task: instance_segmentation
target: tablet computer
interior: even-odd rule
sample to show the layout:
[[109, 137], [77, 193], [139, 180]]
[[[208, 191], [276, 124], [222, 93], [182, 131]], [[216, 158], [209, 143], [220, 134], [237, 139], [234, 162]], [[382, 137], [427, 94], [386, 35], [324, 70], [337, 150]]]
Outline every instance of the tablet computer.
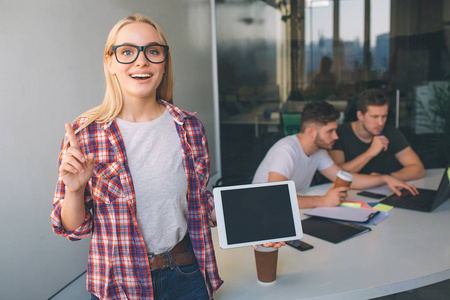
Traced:
[[219, 187], [213, 190], [220, 247], [223, 249], [246, 246], [261, 244], [269, 242], [275, 242], [301, 239], [303, 235], [295, 185], [293, 181], [276, 182]]

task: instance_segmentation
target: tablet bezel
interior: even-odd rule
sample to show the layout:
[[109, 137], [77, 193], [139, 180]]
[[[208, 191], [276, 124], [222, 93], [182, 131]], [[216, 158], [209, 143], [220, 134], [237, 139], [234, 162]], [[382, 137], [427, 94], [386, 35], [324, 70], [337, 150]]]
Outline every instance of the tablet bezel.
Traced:
[[[271, 182], [265, 183], [249, 184], [219, 187], [213, 189], [217, 222], [217, 226], [220, 248], [225, 249], [240, 247], [263, 244], [269, 242], [276, 242], [300, 239], [304, 236], [303, 235], [301, 224], [300, 212], [298, 206], [297, 195], [295, 185], [291, 179], [287, 181]], [[246, 242], [232, 244], [228, 244], [223, 208], [222, 203], [222, 191], [243, 189], [264, 187], [271, 186], [276, 186], [279, 185], [287, 186], [288, 188], [295, 230], [295, 235], [286, 237], [283, 237], [265, 240], [257, 240]]]

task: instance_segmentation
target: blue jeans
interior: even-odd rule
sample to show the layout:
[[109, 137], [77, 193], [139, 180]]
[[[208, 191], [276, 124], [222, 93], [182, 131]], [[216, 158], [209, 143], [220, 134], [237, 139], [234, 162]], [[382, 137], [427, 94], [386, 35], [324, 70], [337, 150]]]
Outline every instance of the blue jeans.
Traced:
[[[197, 263], [188, 265], [165, 269], [160, 269], [152, 271], [151, 272], [153, 287], [154, 300], [166, 300], [170, 299], [183, 300], [194, 300], [209, 299], [208, 292], [206, 286], [205, 281]], [[193, 252], [192, 245], [189, 245], [185, 252]], [[91, 294], [91, 300], [100, 300], [96, 296]], [[169, 253], [170, 262], [172, 259]]]

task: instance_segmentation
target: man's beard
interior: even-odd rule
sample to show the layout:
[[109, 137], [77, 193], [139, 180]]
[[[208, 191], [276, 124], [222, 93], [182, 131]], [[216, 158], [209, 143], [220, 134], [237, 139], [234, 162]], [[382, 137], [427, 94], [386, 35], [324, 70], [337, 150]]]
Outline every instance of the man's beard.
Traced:
[[334, 141], [331, 143], [327, 143], [322, 139], [321, 139], [319, 135], [317, 135], [315, 141], [314, 141], [316, 146], [320, 149], [331, 150], [334, 143]]
[[363, 122], [362, 125], [363, 129], [373, 137], [380, 134], [378, 131], [375, 135], [373, 132], [369, 131], [369, 130], [365, 125]]

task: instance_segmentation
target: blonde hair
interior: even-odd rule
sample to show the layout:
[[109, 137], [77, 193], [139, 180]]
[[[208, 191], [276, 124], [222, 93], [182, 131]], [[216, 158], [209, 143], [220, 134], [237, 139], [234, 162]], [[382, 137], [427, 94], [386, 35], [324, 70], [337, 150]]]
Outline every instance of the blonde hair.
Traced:
[[[116, 41], [118, 33], [124, 26], [133, 23], [140, 22], [148, 24], [155, 28], [163, 45], [168, 45], [167, 41], [162, 31], [156, 23], [146, 16], [139, 14], [134, 14], [119, 21], [111, 30], [108, 36], [106, 43], [104, 55], [104, 70], [106, 81], [106, 90], [102, 104], [81, 114], [77, 119], [85, 116], [88, 120], [77, 129], [75, 133], [77, 133], [85, 128], [90, 124], [94, 122], [99, 123], [106, 123], [115, 119], [120, 112], [123, 106], [123, 100], [122, 93], [119, 82], [115, 74], [111, 74], [107, 66], [107, 60], [113, 53], [112, 48]], [[173, 103], [173, 76], [170, 51], [168, 51], [167, 58], [165, 62], [165, 74], [160, 84], [157, 89], [156, 94], [157, 99], [163, 99], [168, 102]]]

